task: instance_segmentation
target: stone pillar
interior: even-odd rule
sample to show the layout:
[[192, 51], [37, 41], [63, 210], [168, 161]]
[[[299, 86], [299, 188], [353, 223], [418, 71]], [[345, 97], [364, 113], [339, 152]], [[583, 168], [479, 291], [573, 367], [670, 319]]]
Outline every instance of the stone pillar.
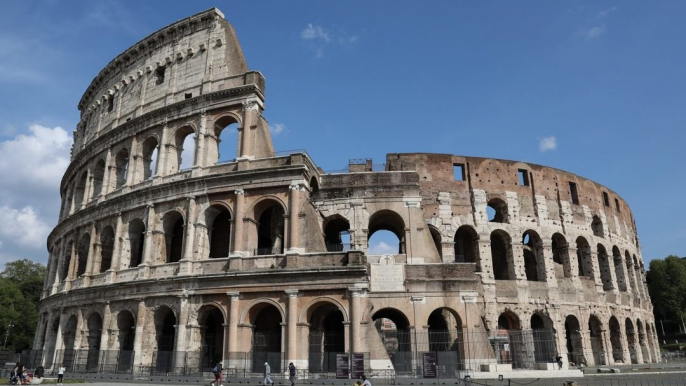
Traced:
[[80, 203], [76, 203], [79, 209], [84, 209], [88, 202], [90, 189], [89, 190], [90, 185], [90, 181], [92, 177], [90, 168], [86, 172], [87, 174], [86, 181], [82, 198]]
[[243, 119], [242, 126], [243, 132], [241, 137], [240, 152], [238, 159], [254, 159], [252, 143], [252, 131], [255, 126], [256, 128], [257, 116], [257, 111], [259, 107], [254, 101], [248, 101], [243, 103]]
[[183, 255], [182, 260], [190, 261], [194, 260], [193, 256], [193, 252], [195, 231], [194, 223], [196, 215], [196, 200], [195, 196], [187, 196], [187, 211], [185, 229], [186, 233], [185, 238], [184, 252]]
[[144, 329], [147, 310], [144, 299], [138, 299], [138, 305], [136, 315], [136, 319], [134, 341], [133, 345], [134, 355], [134, 362], [136, 366], [145, 365], [144, 361], [142, 348]]
[[188, 318], [189, 299], [187, 294], [179, 295], [179, 318], [177, 321], [175, 343], [174, 351], [187, 351], [186, 344], [186, 333]]
[[361, 298], [365, 296], [365, 288], [350, 287], [349, 291], [351, 323], [350, 325], [351, 335], [351, 350], [353, 353], [357, 353], [361, 352], [361, 325], [360, 325], [363, 308], [361, 304]]
[[508, 269], [510, 280], [517, 280], [520, 285], [528, 285], [525, 270], [525, 264], [523, 254], [523, 243], [516, 241], [511, 241], [511, 256], [507, 256], [508, 260]]
[[52, 361], [54, 364], [58, 364], [62, 362], [62, 357], [58, 358], [57, 356], [58, 350], [60, 353], [63, 349], [62, 328], [63, 323], [66, 323], [66, 314], [60, 312], [60, 320], [58, 325], [58, 329], [56, 333], [55, 341], [55, 345], [53, 349], [52, 357]]
[[205, 163], [206, 154], [205, 151], [205, 140], [207, 128], [206, 110], [204, 108], [200, 113], [199, 118], [198, 131], [196, 135], [196, 146], [195, 157], [193, 167], [201, 167], [206, 166]]
[[241, 363], [241, 359], [236, 356], [238, 344], [238, 328], [239, 292], [228, 292], [226, 293], [229, 298], [229, 312], [228, 335], [228, 343], [229, 361], [228, 366], [231, 368], [236, 368], [236, 365]]
[[112, 160], [111, 147], [108, 147], [105, 159], [105, 168], [100, 192], [98, 196], [98, 202], [104, 201], [105, 197], [110, 191], [110, 181], [111, 175], [110, 177], [111, 172], [110, 170], [112, 166]]
[[100, 350], [103, 351], [108, 350], [109, 337], [111, 320], [111, 314], [110, 305], [109, 301], [104, 304], [103, 315], [102, 326], [100, 344]]
[[66, 240], [62, 240], [60, 245], [60, 249], [57, 256], [58, 262], [56, 269], [54, 273], [54, 278], [52, 286], [50, 290], [50, 295], [55, 294], [59, 288], [60, 282], [60, 273], [64, 270], [64, 266], [66, 254], [66, 244], [67, 244]]
[[287, 362], [295, 362], [297, 359], [297, 323], [298, 301], [298, 290], [285, 290], [287, 297], [288, 295], [287, 324]]
[[482, 280], [487, 283], [494, 283], [494, 274], [493, 269], [491, 248], [490, 239], [487, 235], [485, 240], [482, 234], [478, 241], [478, 245], [479, 255], [477, 258], [479, 259], [479, 264], [481, 268]]
[[624, 364], [631, 364], [631, 359], [630, 348], [628, 343], [627, 334], [625, 327], [625, 324], [620, 322], [619, 325], [619, 331], [620, 343], [623, 354], [623, 360]]
[[162, 130], [162, 134], [159, 146], [156, 170], [155, 176], [164, 176], [170, 174], [167, 166], [168, 152], [168, 129], [166, 121]]
[[[97, 232], [97, 222], [93, 222], [91, 225], [90, 236], [90, 243], [87, 255], [87, 262], [83, 282], [84, 287], [90, 285], [89, 277], [93, 274], [96, 256], [98, 254], [98, 250], [99, 242]], [[98, 266], [99, 269], [99, 263]]]
[[34, 339], [33, 350], [39, 350], [43, 348], [44, 342], [43, 338], [45, 334], [46, 327], [49, 321], [49, 319], [45, 313], [40, 313], [39, 316], [38, 327], [35, 334]]
[[146, 228], [144, 244], [143, 260], [140, 266], [147, 267], [153, 263], [153, 250], [154, 236], [155, 214], [154, 204], [151, 203], [147, 205], [147, 213]]
[[[538, 278], [547, 281], [549, 287], [557, 287], [557, 279], [555, 273], [555, 265], [553, 259], [552, 242], [551, 238], [542, 242], [542, 254], [544, 258], [542, 262], [536, 262], [542, 266], [542, 272], [539, 271], [539, 277], [542, 273], [546, 276]], [[537, 260], [539, 259], [539, 256], [536, 256]]]
[[235, 215], [233, 230], [233, 247], [232, 256], [241, 256], [244, 251], [244, 227], [243, 220], [245, 216], [245, 192], [242, 188], [234, 191], [235, 196], [236, 194], [235, 209], [234, 211]]
[[[139, 172], [136, 160], [138, 156], [138, 137], [134, 136], [132, 139], [131, 146], [129, 154], [129, 159], [127, 165], [127, 173], [125, 182], [123, 186], [132, 186], [136, 182], [134, 178], [137, 172]], [[116, 173], [116, 166], [115, 171]]]
[[643, 364], [644, 362], [642, 350], [639, 339], [637, 327], [635, 325], [633, 331], [629, 332], [626, 334], [630, 333], [633, 337], [633, 343], [634, 341], [633, 348], [632, 348], [635, 353], [635, 356], [638, 364]]
[[299, 221], [300, 193], [300, 185], [296, 183], [292, 183], [289, 187], [289, 217], [288, 228], [289, 234], [288, 253], [299, 253], [300, 249], [299, 232], [300, 232]]
[[120, 212], [116, 214], [116, 220], [114, 234], [114, 243], [113, 248], [112, 259], [109, 271], [113, 271], [115, 272], [121, 269], [120, 265], [121, 253], [123, 238], [121, 234], [123, 226], [122, 219], [122, 215]]
[[601, 277], [599, 264], [598, 261], [598, 256], [597, 252], [591, 251], [590, 253], [591, 257], [592, 267], [592, 277], [594, 281], [597, 291], [604, 294], [603, 283]]

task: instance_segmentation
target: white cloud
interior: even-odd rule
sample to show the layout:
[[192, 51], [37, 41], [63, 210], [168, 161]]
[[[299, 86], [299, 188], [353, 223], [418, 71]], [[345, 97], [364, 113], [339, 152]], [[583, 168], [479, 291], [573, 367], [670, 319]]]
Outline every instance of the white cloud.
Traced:
[[546, 137], [539, 140], [539, 150], [542, 152], [551, 151], [556, 149], [557, 147], [557, 140], [555, 136], [549, 136], [551, 137]]
[[305, 40], [322, 40], [327, 42], [331, 41], [329, 32], [325, 30], [320, 26], [314, 26], [313, 24], [309, 24], [301, 33], [301, 38]]
[[394, 249], [394, 247], [382, 241], [380, 241], [376, 244], [371, 245], [368, 249], [368, 254], [374, 255], [389, 254], [396, 254], [398, 250], [396, 246]]
[[27, 247], [44, 249], [47, 237], [50, 231], [50, 227], [45, 222], [39, 218], [37, 214], [31, 206], [27, 206], [21, 209], [15, 209], [5, 206], [0, 207], [0, 237], [4, 240], [8, 240], [21, 246]]
[[287, 126], [286, 128], [285, 124], [280, 123], [276, 123], [274, 124], [270, 124], [269, 127], [271, 134], [276, 136], [285, 132], [288, 131]]
[[615, 6], [612, 7], [598, 12], [597, 17], [598, 18], [604, 18], [606, 17], [613, 12], [615, 12], [618, 8]]
[[587, 39], [594, 39], [600, 37], [605, 31], [607, 26], [603, 25], [601, 26], [596, 26], [584, 31], [583, 34]]

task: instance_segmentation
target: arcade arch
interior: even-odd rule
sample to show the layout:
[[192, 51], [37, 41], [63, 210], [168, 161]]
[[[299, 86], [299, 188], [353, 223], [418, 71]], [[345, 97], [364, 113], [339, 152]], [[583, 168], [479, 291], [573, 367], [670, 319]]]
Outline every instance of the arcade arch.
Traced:
[[405, 223], [402, 217], [397, 213], [391, 210], [383, 209], [385, 210], [380, 210], [374, 213], [370, 216], [368, 227], [368, 249], [373, 243], [372, 238], [376, 232], [383, 231], [387, 231], [395, 235], [398, 241], [398, 254], [402, 254], [406, 253], [405, 236]]
[[455, 262], [462, 262], [477, 263], [477, 268], [480, 267], [479, 260], [479, 248], [478, 241], [479, 237], [474, 228], [468, 225], [463, 225], [457, 229], [454, 239], [455, 257]]
[[308, 350], [309, 372], [335, 372], [336, 368], [336, 355], [345, 352], [344, 316], [340, 309], [335, 304], [323, 301], [312, 305], [308, 310], [309, 318]]
[[164, 236], [164, 252], [161, 257], [165, 262], [170, 263], [177, 262], [181, 260], [183, 254], [184, 228], [184, 220], [182, 214], [174, 209], [164, 215], [162, 221]]
[[495, 280], [515, 280], [515, 275], [514, 260], [512, 248], [512, 242], [509, 234], [502, 230], [496, 230], [491, 233], [490, 240], [493, 274]]

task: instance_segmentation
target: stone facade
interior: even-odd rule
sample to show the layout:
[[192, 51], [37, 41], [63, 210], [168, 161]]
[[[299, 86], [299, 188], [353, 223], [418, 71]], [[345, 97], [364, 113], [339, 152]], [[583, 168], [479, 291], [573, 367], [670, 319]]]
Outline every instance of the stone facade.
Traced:
[[[520, 162], [440, 154], [388, 154], [384, 169], [376, 172], [370, 160], [351, 160], [347, 173], [324, 173], [305, 152], [275, 153], [263, 113], [265, 80], [259, 72], [249, 71], [232, 26], [213, 8], [159, 30], [118, 56], [94, 79], [79, 104], [82, 118], [76, 128], [71, 162], [62, 180], [60, 221], [48, 238], [49, 262], [35, 344], [47, 366], [78, 361], [78, 353], [87, 353], [85, 365], [108, 371], [109, 355], [116, 351], [118, 364], [127, 352], [132, 366], [208, 366], [220, 358], [228, 368], [250, 367], [258, 373], [263, 359], [282, 366], [290, 361], [313, 373], [330, 371], [328, 353], [363, 353], [367, 369], [417, 370], [421, 351], [453, 352], [457, 371], [487, 371], [497, 368], [547, 369], [555, 354], [562, 353], [564, 364], [645, 363], [659, 361], [656, 333], [634, 221], [629, 207], [617, 194], [602, 185], [564, 171]], [[367, 254], [369, 237], [381, 229], [397, 235], [400, 247], [397, 254], [383, 256]], [[220, 138], [237, 140], [237, 159], [218, 163]], [[184, 142], [191, 136], [193, 160], [182, 160]], [[234, 130], [237, 137], [229, 137], [223, 129]]]

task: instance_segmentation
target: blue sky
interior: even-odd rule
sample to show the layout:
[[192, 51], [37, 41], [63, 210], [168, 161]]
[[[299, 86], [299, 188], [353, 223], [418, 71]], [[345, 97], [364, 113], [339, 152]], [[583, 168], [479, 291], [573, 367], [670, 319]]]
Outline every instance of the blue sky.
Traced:
[[686, 255], [685, 180], [683, 172], [686, 112], [686, 2], [678, 1], [541, 1], [379, 2], [263, 1], [258, 3], [189, 1], [7, 1], [0, 2], [0, 182], [0, 263], [23, 257], [46, 262], [45, 238], [56, 222], [59, 208], [58, 184], [69, 157], [70, 136], [78, 120], [77, 102], [94, 76], [115, 56], [153, 31], [182, 18], [217, 5], [235, 27], [250, 69], [262, 71], [267, 80], [267, 111], [277, 150], [305, 149], [324, 170], [344, 169], [349, 158], [371, 157], [380, 165], [388, 152], [437, 152], [521, 160], [567, 170], [600, 182], [620, 194], [634, 211], [645, 261], [671, 254]]

